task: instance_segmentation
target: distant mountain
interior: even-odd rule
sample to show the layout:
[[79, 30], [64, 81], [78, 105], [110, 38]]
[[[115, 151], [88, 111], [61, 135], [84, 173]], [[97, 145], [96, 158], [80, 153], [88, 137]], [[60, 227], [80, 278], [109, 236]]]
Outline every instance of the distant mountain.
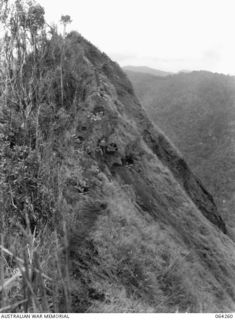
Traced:
[[173, 73], [168, 72], [159, 70], [145, 66], [124, 66], [123, 69], [126, 73], [126, 71], [129, 72], [129, 71], [141, 73], [154, 75], [155, 76], [165, 77]]
[[191, 73], [193, 71], [191, 70], [183, 69], [179, 71], [177, 72], [179, 73]]
[[146, 110], [151, 119], [164, 131], [180, 150], [193, 170], [201, 179], [209, 191], [213, 194], [220, 209], [224, 213], [229, 224], [235, 227], [235, 217], [233, 213], [235, 209], [235, 103], [235, 78], [230, 76], [201, 71], [196, 72], [175, 74], [170, 77], [161, 78], [150, 75], [138, 73], [133, 74], [126, 71], [133, 84], [136, 93]]

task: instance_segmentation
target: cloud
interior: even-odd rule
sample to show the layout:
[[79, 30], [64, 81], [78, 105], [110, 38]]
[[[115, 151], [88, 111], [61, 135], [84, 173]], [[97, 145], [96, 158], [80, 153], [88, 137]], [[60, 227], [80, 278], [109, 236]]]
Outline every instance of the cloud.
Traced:
[[121, 64], [125, 63], [127, 61], [133, 61], [137, 59], [138, 58], [137, 55], [133, 54], [117, 53], [108, 53], [111, 58]]
[[203, 52], [202, 57], [203, 60], [209, 61], [213, 62], [211, 61], [217, 62], [221, 59], [221, 55], [218, 49], [219, 48], [212, 48], [210, 49], [209, 49]]

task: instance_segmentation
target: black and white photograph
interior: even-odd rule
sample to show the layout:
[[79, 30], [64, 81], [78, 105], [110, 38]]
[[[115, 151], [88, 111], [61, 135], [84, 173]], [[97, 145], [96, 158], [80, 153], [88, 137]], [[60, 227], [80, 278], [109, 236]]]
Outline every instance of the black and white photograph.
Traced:
[[232, 319], [235, 313], [235, 0], [0, 0], [0, 318], [49, 318], [78, 319], [89, 314], [95, 319], [104, 320], [116, 315], [118, 319], [141, 314], [147, 319], [189, 318], [196, 314], [207, 319]]

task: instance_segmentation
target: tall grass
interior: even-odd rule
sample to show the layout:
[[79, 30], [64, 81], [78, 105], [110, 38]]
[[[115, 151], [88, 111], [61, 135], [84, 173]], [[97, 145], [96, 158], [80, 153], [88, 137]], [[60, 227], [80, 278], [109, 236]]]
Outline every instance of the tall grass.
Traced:
[[[0, 247], [1, 253], [1, 283], [0, 287], [1, 299], [0, 312], [31, 312], [36, 313], [47, 312], [71, 312], [70, 293], [70, 280], [67, 257], [68, 255], [68, 247], [66, 243], [68, 237], [65, 222], [64, 223], [64, 233], [62, 237], [59, 237], [56, 231], [52, 232], [47, 228], [39, 232], [35, 231], [31, 231], [28, 218], [26, 229], [19, 225], [18, 226], [17, 246], [10, 246], [10, 249], [4, 245], [4, 232], [1, 236], [1, 243]], [[65, 268], [63, 262], [63, 257], [65, 254]]]

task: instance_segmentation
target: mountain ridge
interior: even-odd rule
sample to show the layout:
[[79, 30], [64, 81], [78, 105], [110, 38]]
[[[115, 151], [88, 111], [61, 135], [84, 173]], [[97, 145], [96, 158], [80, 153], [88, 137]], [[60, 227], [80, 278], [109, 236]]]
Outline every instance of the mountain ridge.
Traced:
[[137, 72], [146, 74], [150, 74], [154, 76], [165, 77], [174, 74], [174, 73], [166, 71], [164, 71], [156, 69], [146, 66], [134, 66], [128, 65], [130, 66], [124, 66], [121, 68], [125, 71]]
[[[51, 291], [57, 294], [59, 312], [130, 312], [229, 312], [235, 309], [235, 286], [232, 280], [235, 276], [235, 262], [234, 243], [227, 235], [226, 226], [210, 194], [192, 172], [180, 153], [157, 127], [150, 121], [135, 94], [130, 81], [118, 65], [76, 32], [71, 32], [64, 39], [55, 33], [47, 42], [42, 61], [44, 70], [40, 77], [39, 97], [26, 120], [22, 119], [15, 105], [11, 106], [11, 124], [5, 128], [8, 133], [4, 132], [4, 163], [8, 162], [17, 169], [16, 173], [1, 171], [8, 189], [4, 194], [6, 211], [13, 215], [5, 222], [13, 233], [12, 216], [34, 230], [43, 230], [40, 250], [45, 272], [53, 279]], [[35, 68], [29, 56], [24, 80], [27, 84]], [[7, 124], [8, 109], [1, 112], [1, 124]], [[54, 275], [57, 269], [52, 267], [60, 258], [61, 262], [59, 275]], [[9, 250], [12, 250], [12, 241], [8, 240]], [[53, 261], [48, 256], [56, 251]], [[19, 173], [26, 173], [19, 182]]]
[[[76, 34], [72, 33], [67, 38], [67, 47], [71, 58], [69, 68], [73, 71], [78, 65], [78, 53], [81, 52], [80, 76], [82, 80], [79, 87], [79, 103], [76, 108], [79, 117], [74, 114], [76, 134], [80, 141], [80, 148], [85, 151], [85, 158], [95, 165], [94, 159], [98, 164], [99, 177], [100, 173], [106, 183], [113, 185], [118, 184], [119, 193], [124, 194], [121, 190], [125, 184], [133, 198], [131, 206], [137, 206], [130, 216], [137, 215], [145, 223], [145, 219], [152, 219], [158, 224], [173, 228], [175, 234], [181, 238], [178, 243], [185, 243], [184, 247], [196, 248], [194, 259], [198, 256], [211, 271], [210, 277], [215, 277], [219, 283], [230, 287], [224, 295], [228, 301], [233, 298], [234, 293], [230, 283], [220, 272], [221, 263], [219, 258], [222, 252], [219, 246], [208, 242], [205, 249], [205, 240], [203, 235], [216, 232], [219, 237], [217, 241], [225, 241], [229, 247], [231, 243], [214, 225], [216, 225], [225, 232], [223, 223], [212, 200], [191, 173], [179, 154], [166, 139], [151, 123], [146, 116], [139, 102], [134, 95], [132, 86], [117, 64], [112, 62], [84, 39]], [[113, 222], [110, 241], [116, 233], [115, 228], [119, 229], [123, 224], [124, 230], [120, 229], [121, 241], [127, 231], [132, 226], [122, 208], [118, 215], [111, 209], [114, 204], [106, 195], [110, 215]], [[96, 223], [95, 239], [90, 232], [88, 237], [93, 238], [93, 244], [98, 243], [97, 252], [102, 252], [107, 244], [105, 239], [104, 228], [108, 227], [106, 217], [101, 214]], [[128, 282], [122, 270], [126, 267], [124, 261], [119, 267], [118, 279], [131, 294], [133, 285], [138, 285], [129, 273]], [[124, 255], [126, 245], [125, 241], [121, 246], [122, 258], [133, 265], [134, 261], [130, 254]], [[213, 256], [213, 269], [207, 257], [205, 250], [215, 250], [216, 245], [217, 257]], [[187, 306], [193, 311], [195, 307], [187, 298], [183, 288], [182, 293], [185, 297]], [[142, 279], [141, 273], [145, 273], [139, 260], [140, 265], [136, 266], [137, 274]], [[185, 310], [185, 302], [177, 300], [181, 310]], [[169, 293], [168, 289], [164, 289], [163, 280], [159, 280], [161, 290]], [[88, 175], [90, 169], [83, 167], [83, 175]], [[117, 247], [111, 246], [115, 260]], [[113, 199], [117, 198], [117, 190], [113, 189]], [[185, 200], [186, 206], [180, 201], [182, 196]], [[231, 255], [231, 250], [227, 249], [225, 254]], [[135, 230], [131, 242], [135, 240]], [[84, 72], [90, 76], [83, 77]], [[193, 202], [187, 200], [189, 195]], [[233, 272], [229, 266], [228, 273]], [[140, 287], [140, 295], [144, 287]], [[202, 239], [197, 233], [202, 233]], [[104, 225], [97, 222], [102, 220]], [[101, 255], [100, 259], [107, 259]], [[117, 206], [122, 207], [121, 202]], [[65, 203], [65, 208], [69, 205]]]

